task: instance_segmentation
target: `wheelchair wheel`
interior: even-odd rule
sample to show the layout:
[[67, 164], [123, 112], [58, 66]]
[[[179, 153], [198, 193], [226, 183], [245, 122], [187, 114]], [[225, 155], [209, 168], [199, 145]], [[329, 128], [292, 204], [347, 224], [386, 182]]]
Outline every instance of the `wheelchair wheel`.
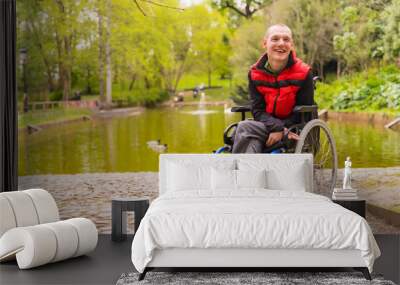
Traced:
[[226, 145], [224, 146], [219, 148], [215, 151], [214, 152], [215, 154], [230, 153], [232, 152], [231, 146], [226, 146]]
[[314, 169], [313, 174], [314, 180], [313, 189], [314, 193], [321, 194], [330, 197], [335, 186], [337, 174], [337, 153], [334, 139], [332, 134], [326, 123], [323, 120], [315, 119], [310, 121], [305, 125], [300, 134], [300, 138], [296, 145], [295, 153], [312, 153], [314, 161]]
[[224, 144], [232, 147], [233, 146], [235, 133], [238, 125], [238, 123], [237, 122], [229, 125], [224, 131], [223, 138]]

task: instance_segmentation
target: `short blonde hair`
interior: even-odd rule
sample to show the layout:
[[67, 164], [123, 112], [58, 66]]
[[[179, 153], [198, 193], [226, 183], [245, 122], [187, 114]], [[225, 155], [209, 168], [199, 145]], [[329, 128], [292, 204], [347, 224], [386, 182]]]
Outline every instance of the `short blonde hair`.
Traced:
[[293, 38], [292, 36], [292, 32], [290, 28], [287, 25], [283, 24], [275, 24], [270, 26], [269, 26], [265, 34], [265, 39], [266, 37], [267, 39], [270, 34], [272, 29], [276, 27], [280, 27], [286, 29], [289, 33], [291, 38]]

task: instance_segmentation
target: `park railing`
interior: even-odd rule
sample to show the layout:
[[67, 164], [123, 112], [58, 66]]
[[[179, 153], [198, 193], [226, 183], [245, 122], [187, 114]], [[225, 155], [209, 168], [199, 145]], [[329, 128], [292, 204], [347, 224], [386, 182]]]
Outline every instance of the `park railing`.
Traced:
[[[70, 107], [78, 108], [97, 109], [99, 105], [99, 104], [97, 100], [82, 100], [78, 101], [44, 101], [32, 102], [28, 103], [28, 111], [49, 110], [53, 110], [51, 109]], [[18, 105], [18, 111], [23, 112], [24, 106], [22, 103]]]

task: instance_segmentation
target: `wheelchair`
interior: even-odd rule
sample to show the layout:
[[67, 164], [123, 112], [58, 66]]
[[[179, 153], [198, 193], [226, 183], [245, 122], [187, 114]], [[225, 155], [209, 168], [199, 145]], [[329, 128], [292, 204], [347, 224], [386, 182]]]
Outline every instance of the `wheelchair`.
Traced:
[[[289, 140], [286, 133], [282, 140], [269, 147], [264, 148], [263, 153], [309, 153], [313, 154], [313, 162], [314, 192], [330, 197], [336, 183], [338, 163], [337, 158], [337, 154], [334, 137], [327, 124], [322, 120], [318, 118], [318, 109], [317, 105], [297, 106], [292, 111], [300, 116], [300, 122], [288, 127], [288, 130], [297, 134], [301, 138], [297, 141]], [[234, 142], [235, 131], [239, 123], [237, 122], [229, 125], [225, 130], [223, 136], [224, 146], [216, 150], [215, 153], [231, 153]], [[241, 113], [241, 121], [246, 120], [246, 113], [251, 111], [250, 106], [236, 106], [231, 108], [231, 112]], [[318, 78], [314, 78], [314, 86], [317, 79]]]

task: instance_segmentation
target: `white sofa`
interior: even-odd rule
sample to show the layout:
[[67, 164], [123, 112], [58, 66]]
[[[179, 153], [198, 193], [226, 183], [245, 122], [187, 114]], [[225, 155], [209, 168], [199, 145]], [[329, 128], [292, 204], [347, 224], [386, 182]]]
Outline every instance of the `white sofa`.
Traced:
[[98, 233], [95, 224], [87, 218], [76, 218], [60, 221], [58, 209], [55, 201], [51, 195], [45, 190], [41, 189], [29, 189], [31, 190], [7, 192], [0, 193], [0, 262], [16, 259], [20, 269], [27, 269], [77, 256], [83, 255], [95, 249], [98, 239]]

